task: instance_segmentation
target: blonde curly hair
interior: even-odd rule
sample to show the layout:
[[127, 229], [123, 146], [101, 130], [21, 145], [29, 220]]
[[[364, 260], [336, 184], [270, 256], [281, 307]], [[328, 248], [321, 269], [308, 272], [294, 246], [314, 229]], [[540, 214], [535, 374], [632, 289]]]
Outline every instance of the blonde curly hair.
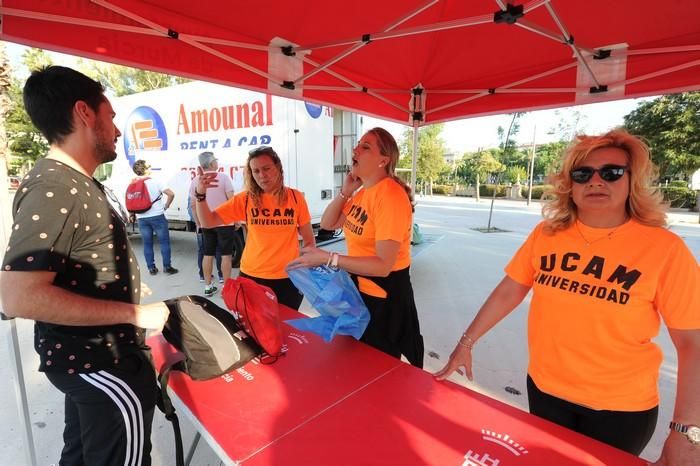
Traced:
[[596, 136], [580, 135], [566, 151], [560, 163], [559, 169], [548, 178], [552, 188], [547, 194], [548, 202], [544, 205], [542, 210], [545, 221], [545, 231], [551, 234], [569, 227], [576, 221], [578, 214], [577, 208], [572, 198], [572, 181], [569, 173], [575, 168], [581, 166], [590, 153], [598, 149], [612, 147], [625, 151], [627, 155], [630, 181], [629, 193], [626, 205], [627, 214], [640, 223], [651, 226], [666, 226], [666, 216], [662, 195], [653, 184], [657, 177], [657, 169], [651, 160], [649, 147], [642, 140], [622, 129], [615, 129], [602, 135]]

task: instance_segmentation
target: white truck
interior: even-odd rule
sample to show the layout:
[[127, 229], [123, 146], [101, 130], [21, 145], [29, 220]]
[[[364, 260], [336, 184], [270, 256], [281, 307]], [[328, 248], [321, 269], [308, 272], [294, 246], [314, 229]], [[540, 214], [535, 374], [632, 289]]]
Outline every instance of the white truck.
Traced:
[[[175, 192], [175, 200], [165, 214], [173, 228], [190, 220], [187, 206], [189, 186], [198, 166], [198, 153], [211, 150], [219, 160], [219, 170], [231, 176], [236, 192], [243, 189], [243, 172], [249, 149], [262, 145], [271, 145], [280, 156], [283, 166], [285, 184], [303, 191], [309, 207], [313, 223], [316, 227], [324, 210], [333, 197], [337, 182], [334, 178], [334, 152], [348, 152], [346, 146], [357, 141], [357, 137], [347, 138], [347, 134], [334, 136], [334, 110], [328, 107], [236, 88], [195, 81], [181, 85], [110, 99], [116, 114], [115, 123], [123, 135], [118, 142], [116, 161], [102, 166], [96, 176], [115, 192], [122, 203], [127, 184], [135, 177], [131, 167], [136, 159], [145, 159], [152, 168], [152, 175]], [[347, 119], [347, 114], [337, 111], [336, 120]]]

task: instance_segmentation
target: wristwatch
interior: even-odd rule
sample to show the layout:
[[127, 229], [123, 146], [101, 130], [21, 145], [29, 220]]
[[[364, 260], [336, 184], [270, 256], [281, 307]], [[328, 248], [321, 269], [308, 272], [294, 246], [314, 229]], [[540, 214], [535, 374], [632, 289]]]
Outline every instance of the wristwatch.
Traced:
[[700, 444], [700, 427], [693, 425], [687, 425], [671, 421], [670, 424], [670, 429], [676, 431], [685, 435], [688, 440], [693, 444]]

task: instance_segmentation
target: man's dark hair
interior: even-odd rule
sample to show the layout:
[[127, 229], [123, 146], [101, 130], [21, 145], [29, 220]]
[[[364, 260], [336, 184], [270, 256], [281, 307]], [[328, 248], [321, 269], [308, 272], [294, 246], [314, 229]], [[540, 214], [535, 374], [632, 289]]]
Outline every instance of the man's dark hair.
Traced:
[[105, 100], [104, 91], [102, 84], [75, 70], [65, 67], [51, 65], [38, 70], [34, 70], [25, 83], [23, 94], [24, 105], [28, 115], [34, 124], [42, 133], [50, 144], [59, 143], [74, 130], [73, 123], [72, 109], [77, 101], [84, 101], [92, 109], [97, 112], [101, 103]]

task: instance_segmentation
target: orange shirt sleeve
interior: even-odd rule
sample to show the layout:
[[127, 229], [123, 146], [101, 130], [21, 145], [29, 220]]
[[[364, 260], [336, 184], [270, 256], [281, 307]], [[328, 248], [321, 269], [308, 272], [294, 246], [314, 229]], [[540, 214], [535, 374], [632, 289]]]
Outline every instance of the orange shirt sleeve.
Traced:
[[530, 234], [526, 240], [513, 257], [506, 267], [505, 272], [511, 279], [523, 285], [531, 287], [533, 284], [536, 271], [533, 262], [533, 248], [537, 239], [542, 233], [542, 228], [544, 224], [540, 222]]
[[297, 200], [298, 212], [298, 226], [302, 226], [307, 224], [311, 222], [311, 218], [308, 206], [304, 196], [300, 191], [294, 190], [296, 195]]

